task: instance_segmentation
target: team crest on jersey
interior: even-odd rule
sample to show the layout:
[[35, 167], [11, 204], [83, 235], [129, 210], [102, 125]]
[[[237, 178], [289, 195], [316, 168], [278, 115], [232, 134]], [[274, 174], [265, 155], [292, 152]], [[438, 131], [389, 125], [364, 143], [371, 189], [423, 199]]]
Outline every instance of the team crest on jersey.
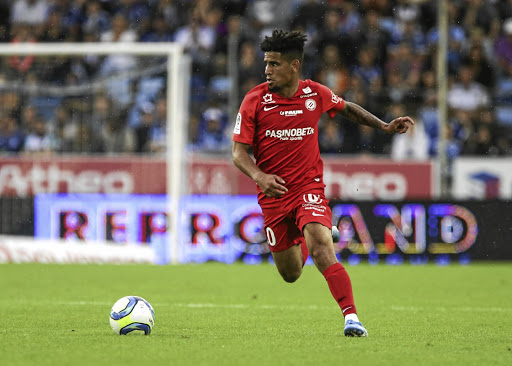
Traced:
[[275, 101], [271, 98], [273, 98], [272, 94], [268, 93], [267, 94], [263, 96], [263, 103], [275, 103]]
[[317, 105], [315, 100], [313, 99], [307, 99], [305, 102], [305, 106], [309, 111], [313, 111], [315, 110]]

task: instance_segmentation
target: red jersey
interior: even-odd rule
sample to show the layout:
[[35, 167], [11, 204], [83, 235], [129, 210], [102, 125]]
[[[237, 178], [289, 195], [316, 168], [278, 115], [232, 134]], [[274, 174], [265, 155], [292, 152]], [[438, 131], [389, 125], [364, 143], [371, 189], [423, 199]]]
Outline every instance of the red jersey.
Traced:
[[288, 197], [295, 198], [294, 192], [300, 191], [301, 187], [316, 183], [323, 184], [323, 163], [320, 156], [318, 141], [318, 124], [321, 114], [326, 112], [332, 117], [340, 110], [344, 108], [345, 101], [336, 95], [326, 86], [310, 80], [300, 81], [297, 91], [291, 98], [285, 98], [269, 91], [267, 83], [260, 84], [247, 93], [241, 105], [237, 117], [233, 135], [233, 141], [252, 145], [257, 166], [265, 173], [277, 175], [284, 179], [288, 192], [280, 198], [266, 197], [258, 186], [258, 200], [261, 205], [271, 206]]

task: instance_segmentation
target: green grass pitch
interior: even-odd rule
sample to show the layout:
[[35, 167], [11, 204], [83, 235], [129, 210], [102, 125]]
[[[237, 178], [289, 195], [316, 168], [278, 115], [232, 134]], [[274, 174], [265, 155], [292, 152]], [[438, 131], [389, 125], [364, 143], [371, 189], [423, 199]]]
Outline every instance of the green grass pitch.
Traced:
[[[0, 265], [0, 365], [309, 365], [512, 365], [512, 263], [486, 262], [463, 266], [456, 264], [442, 267], [430, 264], [424, 266], [346, 265], [351, 276], [360, 317], [370, 333], [368, 338], [344, 338], [341, 312], [331, 296], [324, 279], [314, 267], [307, 265], [301, 278], [292, 285], [281, 280], [273, 266], [268, 264], [249, 266], [241, 264], [227, 265], [215, 263], [173, 266], [129, 265], [80, 265], [8, 264]], [[125, 295], [138, 295], [147, 299], [155, 309], [156, 323], [151, 336], [136, 335], [120, 336], [113, 333], [108, 320], [110, 309], [116, 300]]]

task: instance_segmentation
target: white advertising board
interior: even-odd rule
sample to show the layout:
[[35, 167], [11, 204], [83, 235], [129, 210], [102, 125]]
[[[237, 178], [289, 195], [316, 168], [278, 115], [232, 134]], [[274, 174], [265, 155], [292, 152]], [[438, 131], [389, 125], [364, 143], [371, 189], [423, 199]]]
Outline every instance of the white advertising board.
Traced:
[[479, 199], [483, 200], [492, 199], [512, 199], [512, 158], [459, 158], [455, 160], [453, 167], [453, 177], [452, 194], [455, 199]]
[[0, 236], [0, 263], [26, 263], [30, 262], [47, 263], [88, 263], [103, 264], [154, 263], [155, 257], [153, 248], [133, 244], [123, 245], [112, 243], [100, 243], [88, 242], [86, 246], [83, 243], [60, 240], [44, 240], [27, 237]]

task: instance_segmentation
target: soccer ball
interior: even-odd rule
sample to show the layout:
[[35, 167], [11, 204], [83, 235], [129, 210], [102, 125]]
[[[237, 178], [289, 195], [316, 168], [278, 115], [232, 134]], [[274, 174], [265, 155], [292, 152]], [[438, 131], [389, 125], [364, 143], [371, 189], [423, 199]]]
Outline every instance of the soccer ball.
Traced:
[[118, 300], [113, 306], [110, 313], [110, 324], [114, 332], [121, 335], [127, 334], [132, 332], [137, 333], [143, 332], [146, 335], [150, 334], [153, 327], [155, 318], [152, 306], [144, 298], [137, 296], [127, 296]]

